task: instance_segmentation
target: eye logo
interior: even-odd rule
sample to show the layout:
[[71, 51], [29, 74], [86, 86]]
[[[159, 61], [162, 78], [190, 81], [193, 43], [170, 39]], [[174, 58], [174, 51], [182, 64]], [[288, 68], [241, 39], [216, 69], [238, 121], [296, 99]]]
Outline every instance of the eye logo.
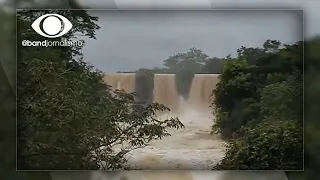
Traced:
[[58, 14], [46, 14], [36, 19], [31, 26], [38, 34], [44, 37], [51, 38], [56, 38], [61, 36], [65, 34], [71, 30], [72, 26], [71, 22], [66, 18], [65, 17]]

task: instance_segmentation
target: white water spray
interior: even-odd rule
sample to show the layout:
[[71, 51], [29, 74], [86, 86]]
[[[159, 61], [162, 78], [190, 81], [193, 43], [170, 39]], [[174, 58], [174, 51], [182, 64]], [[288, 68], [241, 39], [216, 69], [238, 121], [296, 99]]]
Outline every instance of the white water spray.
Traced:
[[177, 116], [185, 126], [185, 129], [178, 130], [174, 129], [169, 129], [168, 131], [171, 135], [171, 136], [158, 140], [154, 141], [148, 146], [142, 149], [138, 149], [128, 154], [128, 164], [135, 169], [164, 169], [162, 170], [171, 169], [196, 169], [201, 170], [206, 169], [210, 170], [220, 161], [223, 156], [225, 151], [224, 149], [223, 142], [218, 135], [210, 135], [213, 120], [208, 110], [199, 111], [193, 109], [183, 97], [179, 97], [179, 112], [174, 112], [161, 115], [158, 119], [164, 119]]

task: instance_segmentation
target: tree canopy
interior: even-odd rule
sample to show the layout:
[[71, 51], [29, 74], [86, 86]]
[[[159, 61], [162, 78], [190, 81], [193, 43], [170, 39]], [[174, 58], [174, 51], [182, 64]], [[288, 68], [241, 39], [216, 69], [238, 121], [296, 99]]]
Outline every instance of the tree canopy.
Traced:
[[220, 80], [213, 92], [215, 98], [214, 105], [216, 118], [213, 127], [213, 131], [217, 131], [221, 133], [223, 137], [232, 139], [227, 147], [227, 152], [221, 163], [214, 168], [217, 169], [263, 170], [299, 170], [303, 169], [303, 102], [303, 46], [302, 41], [292, 45], [283, 45], [278, 41], [272, 40], [268, 40], [264, 43], [263, 48], [249, 48], [241, 47], [237, 58], [230, 58], [225, 61]]
[[[165, 128], [182, 128], [183, 124], [176, 118], [161, 120], [156, 119], [154, 111], [166, 111], [170, 109], [158, 104], [150, 104], [146, 106], [133, 106], [135, 94], [128, 94], [119, 90], [113, 90], [102, 81], [103, 73], [95, 69], [82, 60], [81, 47], [24, 47], [19, 44], [18, 49], [18, 102], [18, 169], [64, 170], [99, 169], [125, 169], [125, 155], [133, 149], [143, 147], [153, 140], [170, 135]], [[96, 24], [99, 18], [91, 16], [84, 10], [59, 10], [59, 14], [66, 16], [74, 25], [74, 30], [66, 36], [62, 36], [68, 40], [74, 39], [78, 32], [90, 38], [95, 38], [95, 30], [100, 27]], [[18, 12], [17, 20], [18, 26], [18, 43], [24, 39], [35, 40], [41, 40], [42, 38], [29, 30], [32, 20], [44, 13], [53, 13], [57, 10], [25, 10]], [[117, 148], [120, 144], [121, 149]], [[54, 40], [62, 40], [58, 38]]]

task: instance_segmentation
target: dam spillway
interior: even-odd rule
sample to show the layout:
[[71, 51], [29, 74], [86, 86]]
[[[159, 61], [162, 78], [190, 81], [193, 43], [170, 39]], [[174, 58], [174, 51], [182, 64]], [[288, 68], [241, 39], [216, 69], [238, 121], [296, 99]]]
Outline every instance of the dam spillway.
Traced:
[[[191, 87], [189, 93], [189, 97], [187, 101], [188, 105], [198, 109], [207, 108], [212, 104], [213, 99], [212, 95], [212, 91], [215, 87], [218, 82], [218, 78], [219, 74], [195, 74], [191, 84]], [[178, 92], [176, 87], [175, 78], [175, 74], [155, 74], [154, 76], [153, 101], [164, 105], [168, 107], [172, 110], [177, 110], [181, 104], [181, 97]], [[114, 74], [106, 74], [103, 79], [105, 83], [113, 87], [113, 89], [121, 89], [128, 93], [135, 92], [136, 82], [135, 73], [116, 73]]]
[[164, 105], [169, 108], [173, 111], [177, 111], [179, 108], [179, 96], [175, 83], [175, 75], [173, 74], [155, 74], [154, 77], [154, 81], [153, 98], [153, 102], [159, 103]]
[[[210, 133], [214, 118], [209, 107], [212, 102], [211, 94], [218, 81], [218, 74], [196, 74], [193, 78], [189, 94], [189, 98], [185, 101], [176, 89], [175, 74], [155, 74], [153, 81], [153, 101], [164, 105], [170, 108], [170, 112], [157, 114], [157, 119], [162, 120], [172, 117], [178, 117], [185, 126], [185, 129], [175, 130], [177, 129], [167, 129], [171, 136], [152, 141], [148, 146], [134, 150], [126, 155], [128, 165], [133, 169], [165, 170], [166, 169], [189, 169], [202, 170], [206, 169], [211, 170], [213, 166], [219, 162], [225, 153], [223, 142], [218, 135], [211, 135]], [[121, 73], [106, 75], [104, 79], [106, 83], [110, 85], [115, 89], [122, 89], [126, 92], [133, 92], [136, 86], [135, 81], [135, 74]]]
[[199, 109], [197, 110], [205, 109], [209, 108], [213, 101], [212, 90], [215, 89], [216, 85], [218, 82], [218, 78], [219, 74], [195, 74], [194, 78], [193, 78], [191, 86], [188, 100], [188, 104], [194, 108]]
[[135, 91], [135, 73], [116, 73], [114, 74], [106, 74], [103, 79], [106, 84], [110, 85], [114, 89], [124, 90], [127, 93], [131, 93]]

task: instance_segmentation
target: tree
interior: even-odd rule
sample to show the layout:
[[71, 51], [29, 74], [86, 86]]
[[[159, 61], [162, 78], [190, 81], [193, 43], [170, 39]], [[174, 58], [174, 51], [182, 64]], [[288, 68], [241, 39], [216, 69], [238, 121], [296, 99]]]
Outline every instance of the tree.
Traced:
[[146, 104], [152, 103], [153, 101], [154, 76], [154, 72], [153, 70], [145, 69], [138, 69], [140, 70], [136, 71], [136, 91], [138, 94], [138, 96], [137, 96], [140, 102], [142, 102]]
[[188, 52], [184, 53], [179, 53], [169, 57], [168, 59], [164, 60], [164, 66], [168, 68], [170, 73], [171, 72], [174, 73], [184, 70], [190, 71], [195, 73], [200, 72], [201, 72], [201, 69], [208, 57], [205, 53], [200, 50], [195, 48], [191, 48]]
[[206, 61], [204, 66], [203, 67], [202, 73], [215, 74], [220, 74], [222, 72], [223, 62], [225, 60], [218, 58], [215, 57], [211, 58]]
[[[113, 90], [107, 85], [103, 83], [102, 72], [92, 69], [94, 68], [83, 61], [80, 52], [81, 47], [23, 47], [19, 44], [18, 49], [18, 142], [18, 169], [40, 169], [44, 170], [73, 169], [114, 169], [125, 168], [125, 155], [133, 149], [143, 147], [153, 140], [170, 135], [166, 132], [166, 127], [177, 128], [182, 128], [183, 124], [176, 118], [160, 121], [155, 118], [155, 112], [169, 110], [160, 104], [151, 104], [146, 107], [142, 106], [133, 106], [135, 94], [127, 94], [123, 91]], [[41, 11], [33, 11], [20, 11], [18, 15], [18, 42], [24, 39], [41, 40], [41, 37], [28, 30], [32, 21], [37, 15], [45, 13], [58, 13], [68, 17], [74, 25], [74, 29], [68, 35], [63, 37], [70, 41], [78, 32], [95, 39], [95, 29], [100, 28], [96, 24], [97, 18], [91, 16], [85, 11], [59, 11], [55, 10]], [[78, 55], [78, 59], [74, 59], [74, 55]], [[62, 40], [58, 38], [54, 40]]]
[[[303, 81], [302, 71], [303, 67], [301, 55], [303, 46], [302, 41], [292, 45], [287, 45], [279, 50], [280, 42], [269, 40], [264, 44], [267, 50], [262, 50], [257, 48], [253, 48], [249, 51], [243, 47], [242, 49], [244, 53], [240, 53], [239, 58], [225, 60], [224, 67], [219, 82], [213, 92], [215, 99], [214, 103], [216, 119], [212, 130], [221, 132], [222, 136], [228, 139], [233, 138], [227, 147], [227, 152], [221, 163], [214, 168], [217, 169], [244, 169], [249, 170], [286, 169], [284, 170], [302, 169], [303, 165], [303, 126], [302, 115], [303, 109], [302, 105]], [[243, 57], [253, 60], [256, 63], [251, 63]], [[260, 56], [262, 51], [264, 56]]]
[[[318, 119], [320, 111], [319, 101], [320, 99], [320, 82], [319, 84], [320, 76], [320, 56], [319, 52], [320, 44], [320, 37], [317, 36], [307, 40], [305, 44], [305, 76], [304, 74], [305, 82], [304, 80], [305, 88], [305, 138], [306, 164], [305, 179], [309, 179], [314, 180], [319, 179], [318, 167], [320, 163], [320, 157], [318, 151], [320, 144], [319, 140], [320, 136], [320, 130], [319, 132], [320, 123]], [[291, 176], [297, 176], [293, 172]]]
[[194, 76], [195, 73], [192, 71], [188, 69], [179, 69], [175, 74], [175, 82], [177, 90], [180, 95], [186, 99], [188, 98]]
[[195, 73], [200, 73], [202, 70], [204, 65], [208, 58], [209, 57], [205, 53], [200, 50], [195, 48], [191, 48], [188, 52], [184, 53], [179, 53], [169, 57], [168, 59], [164, 60], [164, 66], [168, 68], [168, 73], [172, 73], [176, 74], [175, 79], [177, 89], [178, 93], [184, 97], [185, 99], [188, 98], [188, 94], [191, 86], [192, 80], [194, 76]]

